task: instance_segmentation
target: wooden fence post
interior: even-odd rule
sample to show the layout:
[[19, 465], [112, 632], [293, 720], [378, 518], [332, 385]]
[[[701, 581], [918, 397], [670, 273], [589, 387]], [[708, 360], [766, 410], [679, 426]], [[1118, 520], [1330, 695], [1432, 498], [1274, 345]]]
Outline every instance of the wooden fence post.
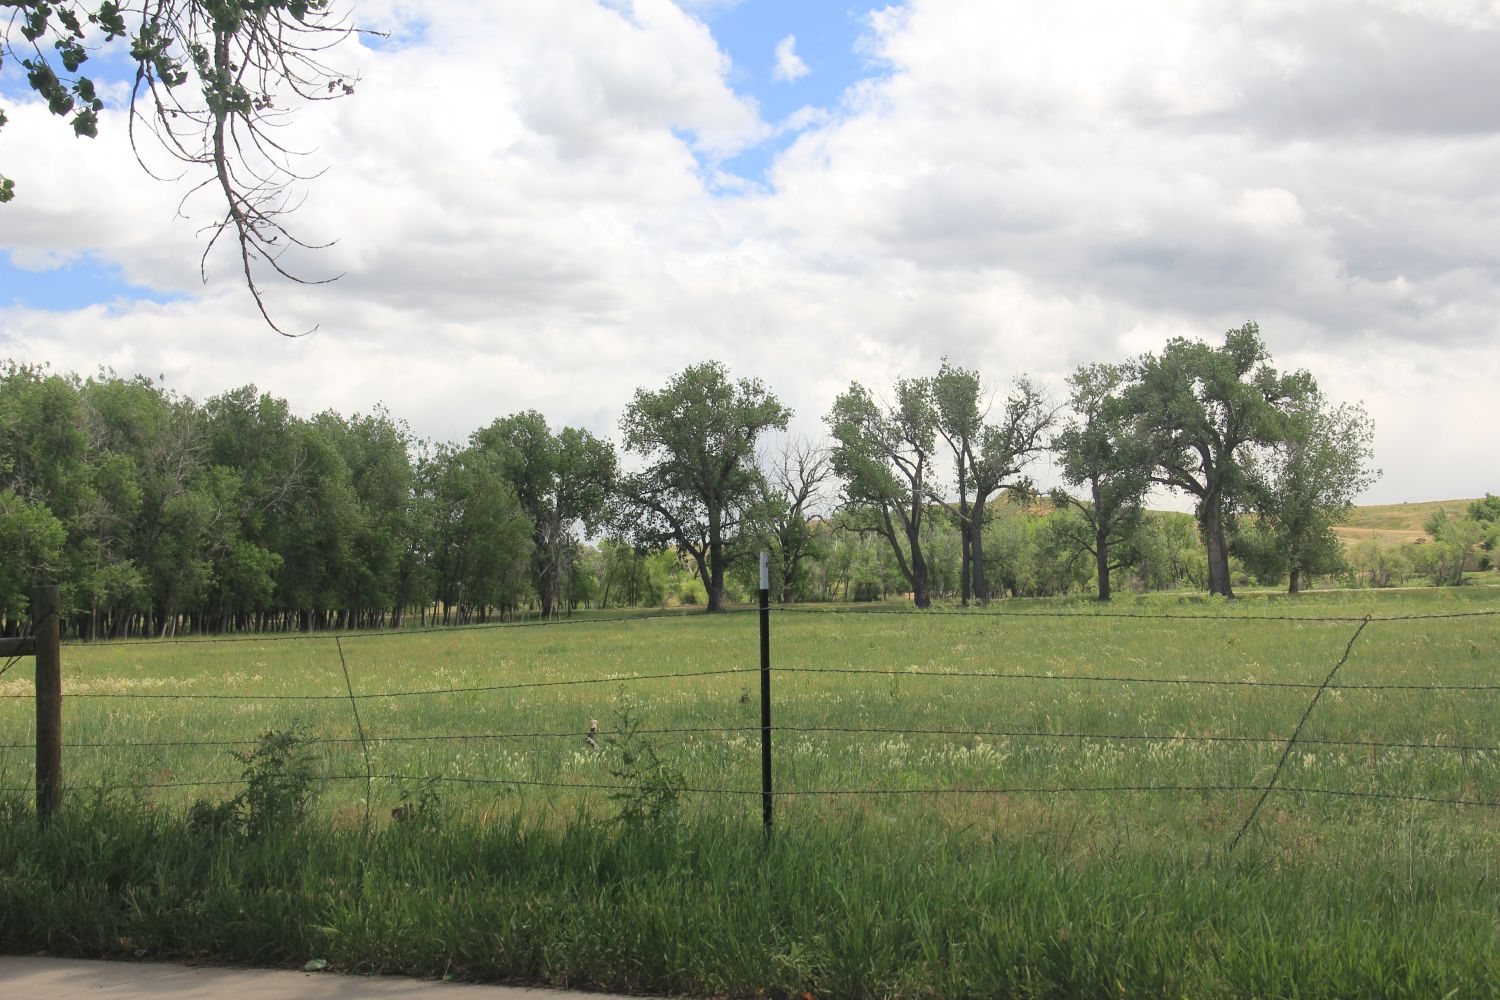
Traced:
[[36, 751], [36, 808], [39, 821], [45, 827], [60, 806], [62, 785], [61, 743], [62, 739], [62, 697], [60, 669], [60, 606], [59, 587], [53, 585], [36, 588], [31, 606], [35, 643]]

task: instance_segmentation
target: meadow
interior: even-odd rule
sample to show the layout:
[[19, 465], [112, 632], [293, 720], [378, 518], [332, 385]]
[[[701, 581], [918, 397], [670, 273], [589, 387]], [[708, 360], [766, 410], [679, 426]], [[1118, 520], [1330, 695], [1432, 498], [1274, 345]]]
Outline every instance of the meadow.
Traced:
[[[64, 648], [66, 810], [44, 836], [24, 810], [31, 775], [29, 673], [23, 664], [0, 682], [0, 785], [10, 790], [0, 834], [0, 948], [284, 962], [326, 957], [342, 968], [709, 995], [920, 996], [1468, 996], [1500, 993], [1500, 614], [1500, 590], [1474, 587], [1204, 601], [1160, 596], [1117, 600], [1104, 616], [1089, 602], [1007, 601], [988, 610], [806, 607], [772, 614], [775, 836], [760, 831], [760, 713], [756, 614], [682, 613], [544, 626], [177, 643], [76, 644]], [[189, 804], [237, 793], [243, 755], [266, 730], [303, 734], [320, 780], [311, 821], [282, 835], [219, 844], [183, 820]], [[633, 803], [662, 814], [631, 825], [616, 820]]]

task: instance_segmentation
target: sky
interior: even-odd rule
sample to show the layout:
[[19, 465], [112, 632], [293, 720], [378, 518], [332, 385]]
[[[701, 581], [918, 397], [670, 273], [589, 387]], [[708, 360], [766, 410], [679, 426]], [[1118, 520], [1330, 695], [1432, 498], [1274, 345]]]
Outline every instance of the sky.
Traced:
[[328, 59], [358, 81], [353, 96], [297, 109], [282, 135], [307, 153], [293, 232], [332, 246], [296, 260], [300, 274], [340, 279], [314, 287], [262, 282], [277, 321], [308, 336], [287, 340], [265, 327], [222, 247], [200, 262], [217, 206], [160, 153], [144, 152], [159, 181], [141, 171], [126, 140], [124, 67], [118, 57], [95, 62], [109, 103], [96, 140], [80, 139], [30, 97], [13, 61], [0, 71], [0, 171], [16, 181], [17, 200], [0, 208], [0, 357], [78, 372], [145, 373], [199, 399], [251, 382], [300, 411], [367, 412], [381, 402], [425, 438], [456, 441], [499, 416], [527, 409], [616, 438], [618, 417], [638, 387], [656, 388], [687, 365], [717, 358], [737, 376], [763, 379], [795, 413], [793, 432], [819, 438], [832, 399], [855, 379], [879, 392], [899, 378], [935, 373], [943, 358], [980, 371], [996, 399], [1024, 372], [1064, 397], [1066, 376], [1083, 363], [1125, 360], [1183, 335], [1212, 341], [1255, 320], [1279, 368], [1307, 368], [1334, 402], [1363, 402], [1374, 421], [1378, 479], [1362, 503], [1474, 497], [1500, 489], [1493, 400], [1500, 378], [1500, 9], [1496, 0], [1017, 2], [1010, 0], [911, 0], [899, 5], [781, 0], [506, 0], [354, 0], [355, 22], [389, 34], [345, 42]]

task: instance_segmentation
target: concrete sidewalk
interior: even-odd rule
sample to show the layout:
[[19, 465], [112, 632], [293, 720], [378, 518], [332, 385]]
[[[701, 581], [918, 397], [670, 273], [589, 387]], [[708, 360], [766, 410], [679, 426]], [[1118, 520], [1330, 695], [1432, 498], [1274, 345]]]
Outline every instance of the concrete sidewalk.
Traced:
[[459, 984], [394, 977], [365, 977], [289, 971], [211, 968], [157, 963], [134, 963], [27, 957], [0, 956], [0, 997], [4, 1000], [189, 1000], [419, 1000], [610, 1000], [605, 995], [543, 989]]

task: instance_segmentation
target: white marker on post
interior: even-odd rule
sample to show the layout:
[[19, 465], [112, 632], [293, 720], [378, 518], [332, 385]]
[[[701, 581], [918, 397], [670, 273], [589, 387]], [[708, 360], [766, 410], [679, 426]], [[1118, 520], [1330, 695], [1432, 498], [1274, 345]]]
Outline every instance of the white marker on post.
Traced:
[[760, 590], [769, 590], [769, 575], [768, 552], [762, 550], [759, 555]]

